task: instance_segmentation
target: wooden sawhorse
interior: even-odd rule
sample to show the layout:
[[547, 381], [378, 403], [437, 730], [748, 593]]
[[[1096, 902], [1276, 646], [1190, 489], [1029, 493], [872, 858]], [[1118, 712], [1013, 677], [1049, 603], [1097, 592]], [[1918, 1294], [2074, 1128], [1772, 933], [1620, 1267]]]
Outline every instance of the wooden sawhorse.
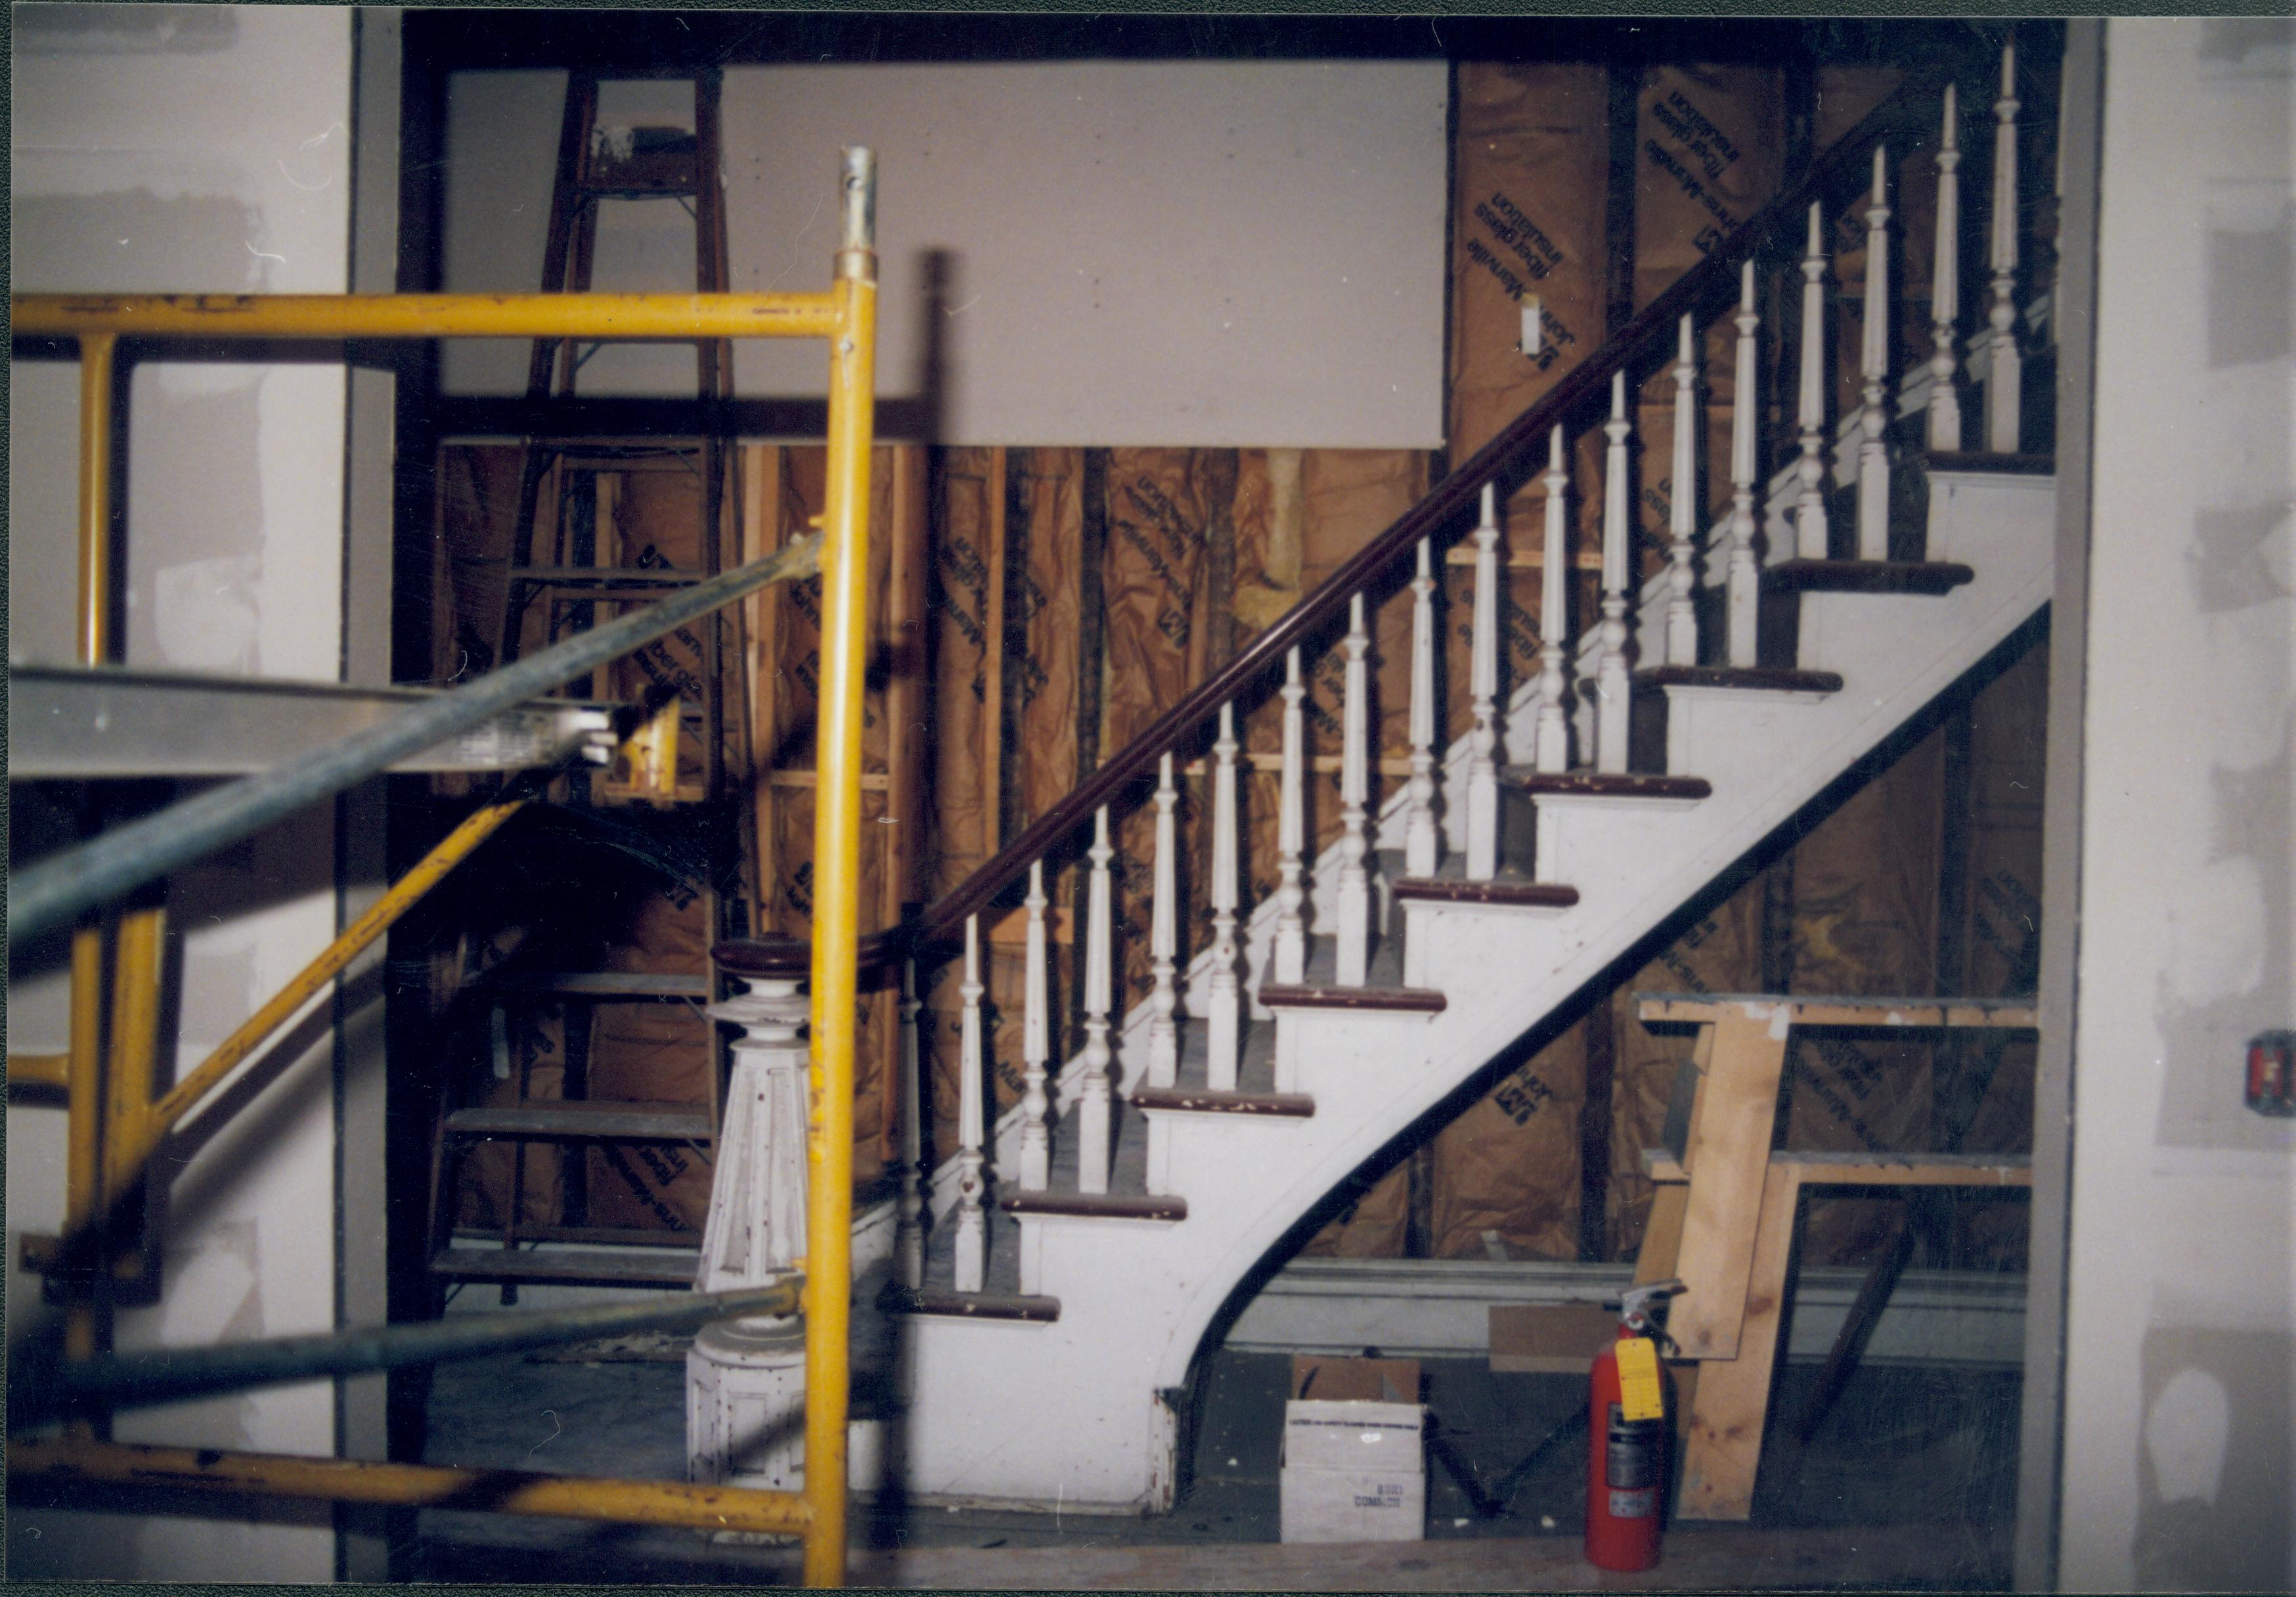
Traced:
[[1647, 1172], [1659, 1185], [1634, 1275], [1637, 1283], [1677, 1278], [1685, 1283], [1668, 1316], [1675, 1358], [1701, 1367], [1677, 1372], [1686, 1425], [1678, 1519], [1743, 1519], [1750, 1516], [1787, 1295], [1798, 1203], [1803, 1186], [2030, 1186], [2030, 1159], [2024, 1156], [1790, 1152], [1771, 1146], [1790, 1033], [1798, 1028], [1889, 1033], [2035, 1027], [2032, 999], [1994, 1000], [1651, 994], [1640, 998], [1638, 1017], [1651, 1029], [1696, 1028], [1695, 1051], [1668, 1115], [1664, 1148], [1645, 1154]]

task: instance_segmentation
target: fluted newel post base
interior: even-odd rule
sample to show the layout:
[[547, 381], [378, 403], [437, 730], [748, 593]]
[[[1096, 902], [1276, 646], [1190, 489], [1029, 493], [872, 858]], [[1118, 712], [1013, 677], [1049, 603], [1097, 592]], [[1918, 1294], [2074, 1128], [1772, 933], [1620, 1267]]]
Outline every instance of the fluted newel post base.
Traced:
[[[794, 980], [750, 980], [746, 992], [710, 1008], [710, 1016], [744, 1027], [736, 1042], [696, 1288], [708, 1293], [764, 1285], [789, 1272], [805, 1247], [808, 1046], [804, 1035], [809, 1004]], [[686, 1358], [687, 1472], [691, 1481], [795, 1490], [803, 1478], [804, 1330], [802, 1319], [758, 1319], [712, 1324], [699, 1333]]]

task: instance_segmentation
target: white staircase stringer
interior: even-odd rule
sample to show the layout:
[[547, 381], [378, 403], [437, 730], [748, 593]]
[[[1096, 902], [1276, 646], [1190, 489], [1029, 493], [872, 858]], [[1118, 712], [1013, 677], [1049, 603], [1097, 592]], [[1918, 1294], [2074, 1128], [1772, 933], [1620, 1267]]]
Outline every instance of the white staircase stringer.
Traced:
[[1714, 796], [1695, 807], [1575, 828], [1566, 870], [1583, 895], [1576, 910], [1547, 918], [1447, 908], [1439, 981], [1449, 1006], [1437, 1017], [1287, 1010], [1279, 1024], [1308, 1027], [1300, 1088], [1316, 1101], [1308, 1119], [1191, 1113], [1172, 1127], [1175, 1187], [1189, 1206], [1185, 1221], [1164, 1224], [1078, 1220], [1045, 1229], [1039, 1266], [1042, 1288], [1062, 1305], [1050, 1324], [996, 1324], [937, 1315], [910, 1321], [912, 1392], [901, 1445], [911, 1493], [1085, 1511], [1151, 1512], [1170, 1504], [1175, 1433], [1167, 1393], [1183, 1385], [1205, 1333], [1245, 1275], [1350, 1173], [1577, 992], [2027, 621], [2049, 597], [2054, 486], [2049, 479], [1936, 473], [1931, 479], [1931, 555], [1970, 563], [1976, 580], [1941, 597], [1806, 596], [1805, 631], [1839, 636], [1829, 617], [1855, 611], [1859, 657], [1826, 663], [1846, 677], [1844, 690], [1796, 713], [1792, 742], [1748, 737], [1709, 771]]

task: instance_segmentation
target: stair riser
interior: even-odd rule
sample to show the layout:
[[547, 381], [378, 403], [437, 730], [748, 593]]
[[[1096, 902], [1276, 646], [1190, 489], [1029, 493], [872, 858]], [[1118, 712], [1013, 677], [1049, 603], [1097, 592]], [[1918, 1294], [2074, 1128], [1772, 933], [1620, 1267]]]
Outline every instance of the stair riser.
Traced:
[[1440, 989], [1447, 984], [1447, 977], [1477, 939], [1488, 939], [1495, 925], [1506, 925], [1509, 936], [1516, 934], [1513, 922], [1553, 923], [1572, 913], [1570, 910], [1540, 906], [1495, 906], [1405, 901], [1403, 905], [1404, 984]]
[[1633, 847], [1662, 850], [1685, 835], [1682, 819], [1712, 800], [1685, 800], [1578, 794], [1539, 794], [1531, 801], [1535, 810], [1534, 878], [1538, 881], [1578, 885], [1585, 893], [1588, 884], [1602, 882], [1601, 873], [1589, 868], [1583, 857], [1588, 850], [1588, 839], [1620, 840]]
[[[1206, 1190], [1205, 1182], [1218, 1172], [1223, 1158], [1279, 1159], [1288, 1156], [1287, 1138], [1294, 1143], [1307, 1139], [1316, 1118], [1236, 1113], [1148, 1111], [1147, 1190], [1153, 1196], [1182, 1196]], [[1191, 1219], [1196, 1215], [1196, 1201], [1191, 1198]]]
[[1800, 737], [1810, 707], [1823, 704], [1831, 695], [1671, 686], [1652, 707], [1662, 714], [1667, 772], [1701, 776], [1720, 768], [1746, 740], [1757, 741], [1771, 747]]

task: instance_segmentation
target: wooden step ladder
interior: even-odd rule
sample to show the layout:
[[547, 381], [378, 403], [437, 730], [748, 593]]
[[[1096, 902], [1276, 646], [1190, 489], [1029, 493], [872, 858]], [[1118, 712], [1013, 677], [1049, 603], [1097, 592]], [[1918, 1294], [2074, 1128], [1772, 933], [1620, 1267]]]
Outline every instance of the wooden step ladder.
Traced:
[[1664, 1147], [1645, 1152], [1645, 1169], [1658, 1187], [1634, 1275], [1637, 1284], [1678, 1278], [1685, 1285], [1668, 1313], [1684, 1458], [1677, 1519], [1740, 1520], [1750, 1519], [1784, 1324], [1789, 1309], [1796, 1215], [1803, 1188], [2030, 1187], [2030, 1157], [2004, 1154], [1803, 1152], [1774, 1148], [1779, 1098], [1792, 1033], [1818, 1029], [1897, 1037], [1969, 1030], [2030, 1030], [2037, 1025], [2034, 1000], [1751, 995], [1642, 994], [1638, 1017], [1651, 1030], [1695, 1029], [1695, 1045], [1667, 1119]]
[[[587, 1224], [585, 1156], [567, 1160], [563, 1222], [522, 1225], [529, 1145], [554, 1142], [572, 1151], [614, 1144], [679, 1144], [713, 1163], [726, 1059], [714, 1024], [700, 1018], [711, 1053], [706, 1103], [590, 1100], [585, 1083], [589, 1024], [599, 1005], [682, 1002], [701, 1008], [717, 995], [705, 953], [695, 971], [652, 976], [610, 971], [547, 974], [494, 985], [485, 995], [489, 1023], [498, 1038], [521, 1004], [559, 1003], [568, 1007], [567, 1066], [561, 1099], [531, 1099], [523, 1061], [512, 1104], [446, 1107], [435, 1132], [431, 1201], [431, 1274], [441, 1282], [496, 1281], [509, 1304], [522, 1281], [690, 1287], [699, 1263], [699, 1232]], [[724, 436], [675, 439], [529, 437], [524, 446], [515, 521], [503, 575], [497, 664], [518, 657], [538, 608], [543, 645], [718, 573], [739, 507], [738, 452]], [[693, 73], [693, 129], [638, 127], [609, 139], [599, 123], [600, 84], [647, 76], [577, 69], [569, 76], [540, 288], [546, 292], [591, 291], [600, 205], [606, 202], [674, 202], [689, 210], [696, 227], [696, 292], [724, 292], [729, 272], [720, 177], [719, 73]], [[652, 720], [610, 778], [570, 778], [574, 800], [627, 804], [720, 803], [724, 797], [726, 619], [716, 613], [694, 624], [702, 646], [694, 695], [656, 689]], [[635, 563], [612, 549], [615, 504], [633, 476], [691, 471], [701, 482], [698, 572]], [[487, 1140], [514, 1144], [508, 1210], [493, 1227], [458, 1227], [458, 1177], [469, 1150]], [[572, 396], [586, 350], [570, 340], [535, 341], [526, 395], [537, 407]], [[706, 412], [732, 395], [731, 343], [696, 340], [697, 391]], [[707, 944], [729, 932], [713, 871], [702, 886]], [[699, 749], [700, 780], [678, 781], [679, 745]], [[594, 678], [567, 691], [593, 694], [606, 686]], [[537, 531], [546, 523], [549, 547], [537, 558]], [[583, 1244], [536, 1254], [529, 1244]], [[745, 738], [749, 716], [737, 713], [733, 725]]]

